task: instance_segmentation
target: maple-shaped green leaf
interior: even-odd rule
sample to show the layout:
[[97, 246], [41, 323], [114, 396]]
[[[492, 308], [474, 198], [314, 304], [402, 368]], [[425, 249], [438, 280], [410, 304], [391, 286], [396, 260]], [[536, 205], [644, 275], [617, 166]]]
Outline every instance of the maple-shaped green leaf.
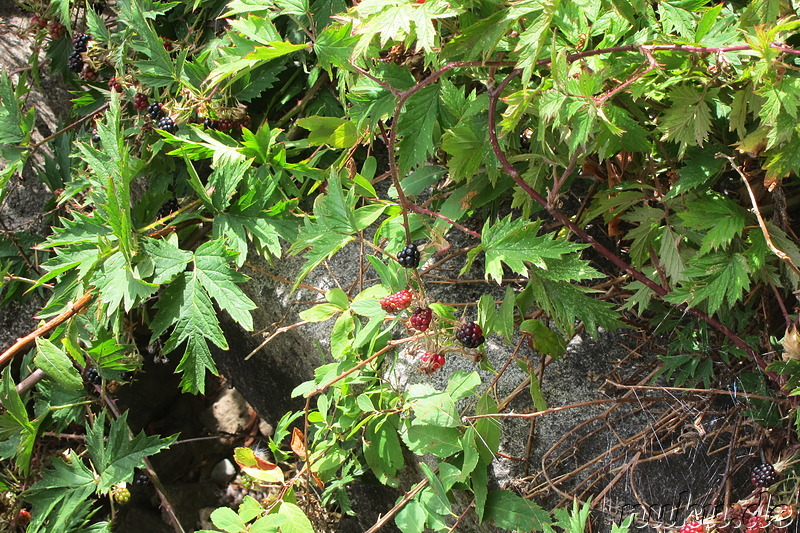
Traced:
[[405, 175], [414, 166], [423, 163], [434, 149], [433, 134], [437, 120], [440, 94], [439, 84], [423, 88], [408, 99], [405, 104], [404, 111], [400, 114], [397, 129], [398, 134], [401, 138], [398, 146], [399, 150], [399, 165], [401, 174]]
[[226, 213], [220, 213], [214, 219], [213, 234], [215, 238], [225, 237], [228, 243], [228, 247], [237, 253], [235, 260], [237, 266], [241, 267], [247, 259], [248, 249], [248, 235], [254, 240], [259, 251], [265, 250], [275, 257], [281, 257], [282, 249], [279, 238], [283, 232], [279, 221], [259, 216], [249, 216]]
[[66, 458], [55, 458], [52, 463], [53, 469], [44, 470], [41, 478], [24, 493], [22, 498], [32, 504], [31, 521], [27, 528], [28, 533], [42, 533], [74, 531], [87, 521], [93, 502], [90, 497], [94, 494], [97, 486], [93, 472], [85, 465], [81, 457], [70, 451]]
[[92, 283], [100, 292], [100, 301], [108, 305], [107, 313], [109, 317], [122, 303], [126, 312], [130, 311], [134, 304], [139, 303], [152, 294], [158, 289], [158, 285], [144, 281], [133, 272], [121, 251], [117, 251], [105, 261], [92, 279]]
[[246, 173], [251, 168], [252, 160], [248, 160], [239, 154], [234, 157], [230, 157], [230, 152], [225, 152], [221, 154], [216, 154], [213, 163], [213, 171], [208, 178], [208, 185], [213, 188], [211, 195], [213, 207], [218, 211], [223, 211], [229, 206], [233, 196]]
[[236, 284], [248, 281], [248, 277], [232, 268], [229, 263], [236, 257], [236, 253], [227, 249], [222, 238], [204, 243], [195, 251], [193, 276], [216, 302], [224, 310], [245, 329], [252, 330], [253, 326], [252, 317], [249, 311], [257, 307]]
[[91, 456], [93, 466], [99, 477], [97, 481], [97, 491], [101, 494], [105, 494], [117, 483], [132, 480], [135, 468], [143, 465], [142, 460], [170, 446], [176, 440], [177, 435], [165, 438], [154, 436], [148, 436], [141, 432], [137, 436], [132, 435], [127, 423], [127, 411], [111, 423], [106, 434], [106, 420], [104, 410], [87, 429], [86, 436], [87, 448]]
[[669, 193], [665, 196], [665, 200], [677, 197], [684, 193], [702, 186], [708, 188], [713, 182], [722, 172], [725, 166], [725, 160], [714, 156], [717, 150], [712, 147], [708, 149], [689, 149], [686, 161], [686, 165], [677, 170], [679, 178], [673, 185]]
[[434, 1], [420, 3], [403, 0], [363, 0], [354, 9], [354, 33], [361, 36], [354, 50], [354, 56], [361, 56], [366, 52], [375, 37], [378, 36], [381, 48], [389, 41], [405, 42], [408, 46], [416, 40], [416, 49], [431, 52], [436, 44], [436, 34], [433, 24], [434, 20], [454, 17], [459, 13], [458, 9], [451, 7], [450, 3]]
[[613, 303], [591, 298], [589, 289], [568, 283], [548, 280], [539, 268], [531, 268], [530, 273], [530, 280], [529, 284], [533, 292], [536, 304], [542, 309], [553, 319], [560, 330], [568, 334], [572, 332], [576, 319], [581, 320], [585, 325], [587, 331], [595, 338], [598, 333], [598, 326], [608, 330], [618, 329], [626, 326], [620, 321], [618, 313], [613, 310]]
[[702, 255], [727, 245], [736, 237], [741, 235], [745, 225], [746, 213], [738, 204], [727, 197], [718, 195], [711, 197], [702, 198], [689, 203], [684, 210], [677, 213], [679, 217], [687, 227], [693, 230], [707, 230], [702, 239], [698, 255]]
[[723, 303], [727, 302], [728, 306], [733, 306], [741, 299], [743, 292], [749, 289], [751, 284], [750, 268], [744, 255], [728, 251], [708, 254], [690, 264], [684, 273], [688, 279], [664, 298], [668, 301], [677, 304], [686, 303], [691, 307], [695, 307], [702, 303], [707, 301], [708, 312], [712, 314], [719, 310]]
[[567, 254], [584, 248], [588, 245], [574, 243], [561, 239], [554, 239], [554, 234], [536, 235], [542, 222], [520, 219], [513, 220], [510, 214], [507, 218], [496, 220], [487, 220], [481, 233], [482, 246], [486, 256], [486, 263], [485, 267], [486, 279], [491, 278], [500, 283], [503, 277], [503, 262], [516, 273], [526, 273], [528, 268], [526, 263], [530, 263], [543, 269], [547, 269], [546, 258], [557, 259]]
[[707, 102], [708, 98], [714, 98], [718, 90], [702, 90], [690, 85], [678, 85], [672, 89], [670, 95], [672, 102], [672, 106], [666, 110], [661, 118], [659, 127], [663, 132], [663, 139], [680, 143], [679, 158], [683, 156], [687, 147], [692, 146], [702, 146], [707, 139], [711, 128], [711, 112]]
[[335, 66], [340, 69], [349, 69], [349, 60], [354, 50], [358, 37], [352, 35], [352, 24], [330, 24], [323, 29], [318, 35], [314, 43], [314, 50], [317, 56], [317, 65], [331, 73], [332, 71], [331, 67]]
[[175, 326], [163, 349], [166, 354], [186, 341], [186, 349], [176, 371], [183, 372], [181, 383], [182, 390], [197, 393], [203, 393], [205, 384], [205, 372], [208, 371], [216, 375], [217, 370], [206, 341], [209, 340], [222, 349], [228, 349], [228, 345], [220, 326], [212, 302], [205, 290], [192, 272], [184, 272], [171, 282], [161, 295], [156, 306], [159, 310], [152, 321], [153, 339], [155, 340], [171, 326]]
[[179, 248], [177, 236], [174, 233], [164, 239], [144, 238], [141, 243], [144, 250], [149, 260], [152, 261], [154, 270], [153, 279], [153, 283], [160, 284], [166, 283], [185, 270], [185, 267], [192, 258], [192, 253]]

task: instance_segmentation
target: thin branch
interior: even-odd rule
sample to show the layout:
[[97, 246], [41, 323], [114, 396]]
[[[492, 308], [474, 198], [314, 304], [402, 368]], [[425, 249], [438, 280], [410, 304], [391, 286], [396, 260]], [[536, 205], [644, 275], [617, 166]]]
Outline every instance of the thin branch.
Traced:
[[412, 499], [420, 491], [427, 486], [429, 482], [427, 477], [416, 484], [412, 489], [408, 491], [400, 501], [384, 515], [380, 517], [376, 523], [364, 533], [374, 533], [380, 529]]
[[44, 144], [64, 133], [79, 126], [97, 114], [105, 111], [110, 105], [109, 101], [95, 110], [58, 131], [36, 143], [30, 147], [30, 155], [32, 155]]
[[83, 311], [91, 302], [93, 298], [91, 291], [88, 291], [76, 301], [68, 305], [68, 309], [64, 311], [49, 321], [45, 324], [24, 337], [18, 339], [17, 342], [0, 355], [0, 369], [6, 366], [15, 356], [38, 338], [48, 333], [67, 320]]

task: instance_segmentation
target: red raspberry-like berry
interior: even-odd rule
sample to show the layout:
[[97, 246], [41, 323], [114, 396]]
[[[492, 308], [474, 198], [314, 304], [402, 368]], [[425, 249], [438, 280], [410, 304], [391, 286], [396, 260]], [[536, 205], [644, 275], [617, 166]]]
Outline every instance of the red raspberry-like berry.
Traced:
[[17, 522], [20, 524], [25, 525], [29, 523], [31, 519], [31, 517], [30, 512], [26, 509], [20, 509], [18, 513]]
[[747, 521], [746, 526], [746, 533], [763, 533], [766, 529], [767, 525], [767, 521], [764, 517], [759, 515], [755, 515], [750, 517]]
[[476, 322], [468, 322], [460, 327], [456, 333], [456, 339], [460, 341], [466, 348], [476, 348], [485, 342], [481, 327]]
[[134, 108], [140, 111], [144, 111], [148, 109], [149, 104], [149, 100], [147, 96], [143, 93], [137, 92], [134, 97]]
[[419, 368], [420, 371], [426, 374], [431, 374], [435, 372], [445, 364], [445, 359], [444, 355], [437, 353], [424, 352], [421, 358], [421, 364]]
[[755, 487], [764, 488], [774, 484], [779, 480], [779, 476], [772, 465], [768, 463], [764, 463], [753, 468], [750, 477], [751, 482]]
[[408, 290], [402, 290], [379, 300], [383, 310], [387, 312], [396, 312], [407, 308], [410, 306], [412, 299], [412, 293]]
[[410, 318], [410, 323], [411, 327], [419, 331], [425, 331], [429, 328], [432, 318], [432, 310], [429, 308], [416, 308]]
[[680, 528], [679, 533], [705, 533], [705, 528], [703, 524], [697, 520], [693, 520], [686, 523]]

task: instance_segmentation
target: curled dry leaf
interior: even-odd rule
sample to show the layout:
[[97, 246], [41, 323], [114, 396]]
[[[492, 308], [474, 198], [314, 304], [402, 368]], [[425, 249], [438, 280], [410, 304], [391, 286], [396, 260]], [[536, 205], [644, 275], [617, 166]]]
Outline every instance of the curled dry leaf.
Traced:
[[784, 350], [782, 355], [783, 361], [800, 360], [800, 339], [798, 339], [798, 329], [800, 318], [797, 319], [786, 330], [785, 336], [781, 342]]

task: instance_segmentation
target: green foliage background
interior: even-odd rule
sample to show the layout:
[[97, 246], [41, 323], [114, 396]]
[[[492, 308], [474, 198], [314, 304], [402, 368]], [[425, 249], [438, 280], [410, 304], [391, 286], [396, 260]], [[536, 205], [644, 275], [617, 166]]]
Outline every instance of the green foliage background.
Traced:
[[[144, 457], [170, 445], [175, 439], [129, 434], [125, 414], [109, 417], [107, 406], [92, 401], [93, 420], [87, 420], [81, 370], [92, 365], [109, 381], [142, 365], [132, 325], [147, 327], [151, 341], [163, 340], [163, 352], [176, 355], [184, 392], [204, 393], [206, 373], [217, 373], [211, 350], [230, 346], [217, 317], [222, 311], [249, 332], [254, 326], [242, 267], [250, 253], [274, 260], [301, 254], [306, 261], [295, 283], [351, 242], [367, 242], [381, 284], [354, 295], [335, 290], [300, 316], [309, 322], [334, 319], [331, 362], [315, 371], [318, 378], [295, 389], [308, 399], [304, 413], [284, 416], [270, 445], [277, 464], [289, 460], [285, 441], [292, 421], [303, 415], [308, 467], [325, 485], [321, 500], [350, 510], [344, 486], [368, 469], [384, 484], [397, 486], [404, 450], [436, 458], [437, 469], [425, 467], [421, 487], [395, 517], [402, 531], [446, 530], [454, 520], [451, 491], [470, 492], [478, 519], [512, 530], [583, 530], [589, 507], [551, 513], [510, 491], [489, 491], [486, 472], [499, 443], [499, 428], [485, 419], [464, 425], [455, 402], [474, 396], [477, 416], [498, 411], [477, 373], [454, 372], [444, 392], [422, 384], [397, 392], [381, 380], [380, 365], [403, 342], [391, 339], [402, 323], [382, 310], [376, 300], [409, 284], [424, 292], [420, 277], [401, 273], [394, 256], [407, 242], [444, 243], [456, 231], [474, 240], [463, 273], [482, 255], [488, 284], [516, 275], [526, 286], [507, 290], [499, 308], [488, 294], [477, 302], [482, 329], [510, 343], [515, 332], [533, 336], [537, 351], [557, 358], [580, 327], [589, 333], [631, 326], [672, 332], [672, 352], [664, 357], [663, 373], [677, 384], [717, 384], [713, 362], [723, 363], [763, 393], [785, 398], [797, 384], [798, 361], [773, 352], [790, 321], [799, 284], [800, 249], [791, 226], [800, 156], [797, 14], [791, 4], [770, 0], [713, 4], [705, 1], [365, 0], [353, 5], [342, 0], [121, 0], [99, 9], [75, 0], [19, 1], [24, 8], [67, 26], [68, 36], [51, 40], [42, 29], [30, 37], [46, 49], [46, 69], [35, 56], [25, 76], [0, 75], [0, 199], [16, 174], [32, 168], [53, 194], [47, 215], [52, 233], [5, 232], [0, 239], [4, 302], [45, 294], [42, 319], [55, 319], [86, 295], [89, 309], [60, 322], [3, 373], [0, 457], [14, 460], [5, 484], [13, 491], [15, 475], [36, 481], [21, 497], [33, 506], [30, 531], [104, 531], [112, 527], [91, 502], [131, 476]], [[50, 151], [41, 167], [31, 157], [42, 145], [31, 140], [36, 111], [25, 98], [42, 76], [62, 76], [74, 89], [72, 125], [46, 143]], [[214, 522], [225, 531], [291, 531], [312, 528], [293, 498], [291, 479], [268, 506], [247, 501], [238, 512], [219, 510]], [[53, 458], [45, 470], [30, 471], [34, 444], [42, 431], [58, 431], [75, 422], [86, 427], [86, 454]], [[65, 69], [70, 37], [81, 30], [93, 36], [83, 58], [99, 75], [97, 82], [82, 80]], [[145, 94], [180, 126], [176, 133], [155, 129], [153, 121], [130, 105], [137, 91]], [[621, 277], [619, 299], [608, 301], [586, 287], [593, 280]], [[434, 304], [437, 324], [436, 344], [453, 332], [455, 309]], [[769, 426], [798, 411], [766, 408], [753, 416]], [[33, 272], [20, 249], [39, 251], [41, 274]], [[36, 368], [44, 372], [33, 388], [17, 388]], [[120, 94], [102, 83], [113, 75], [124, 84]], [[480, 230], [466, 227], [475, 214], [487, 220]], [[536, 385], [531, 398], [538, 409], [547, 408]], [[161, 205], [174, 197], [180, 209], [160, 213]], [[103, 117], [87, 128], [81, 119], [98, 113]], [[134, 193], [135, 181], [147, 183], [146, 193]]]

